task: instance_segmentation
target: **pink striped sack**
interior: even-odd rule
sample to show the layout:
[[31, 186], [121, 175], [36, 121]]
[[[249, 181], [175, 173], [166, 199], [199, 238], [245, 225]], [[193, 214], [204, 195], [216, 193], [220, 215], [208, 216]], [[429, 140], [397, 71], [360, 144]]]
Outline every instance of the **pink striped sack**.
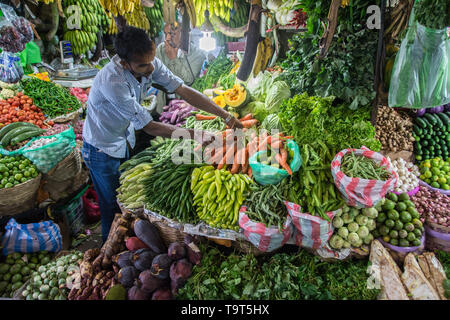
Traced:
[[[295, 241], [298, 246], [315, 250], [325, 246], [332, 235], [334, 230], [332, 224], [328, 221], [316, 216], [301, 212], [301, 206], [297, 204], [289, 202], [285, 202], [287, 208], [290, 216], [295, 227]], [[343, 209], [339, 209], [335, 211], [326, 213], [330, 220], [331, 221], [338, 211]]]
[[273, 226], [267, 227], [264, 223], [252, 221], [245, 213], [247, 210], [247, 206], [242, 206], [239, 213], [239, 225], [244, 231], [244, 235], [248, 241], [252, 243], [257, 249], [263, 252], [271, 252], [281, 247], [290, 239], [293, 232], [292, 221], [289, 215], [288, 215], [281, 231], [279, 230], [278, 226]]
[[[359, 208], [367, 207], [368, 208], [375, 206], [378, 201], [385, 197], [386, 193], [394, 189], [397, 183], [398, 177], [396, 173], [390, 168], [392, 168], [388, 160], [381, 154], [370, 150], [364, 146], [360, 149], [346, 149], [341, 151], [336, 155], [331, 164], [331, 169], [335, 184], [340, 191], [349, 206], [353, 206]], [[341, 162], [344, 155], [353, 151], [354, 155], [360, 155], [373, 160], [381, 166], [386, 166], [386, 168], [393, 177], [385, 181], [364, 179], [360, 178], [352, 178], [345, 175], [341, 170]]]

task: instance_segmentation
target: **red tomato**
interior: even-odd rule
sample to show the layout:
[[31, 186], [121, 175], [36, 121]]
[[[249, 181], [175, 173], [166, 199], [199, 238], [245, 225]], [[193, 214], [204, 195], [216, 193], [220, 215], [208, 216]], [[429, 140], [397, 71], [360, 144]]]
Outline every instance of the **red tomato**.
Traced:
[[32, 103], [33, 105], [33, 100], [31, 99], [27, 99], [27, 103], [31, 105]]

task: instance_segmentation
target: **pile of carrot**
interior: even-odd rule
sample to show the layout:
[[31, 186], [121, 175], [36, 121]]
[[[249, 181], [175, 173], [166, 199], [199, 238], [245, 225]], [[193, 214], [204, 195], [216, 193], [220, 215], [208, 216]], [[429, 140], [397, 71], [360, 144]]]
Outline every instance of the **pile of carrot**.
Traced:
[[[233, 129], [228, 129], [222, 132], [223, 138], [223, 148], [216, 152], [212, 149], [211, 156], [208, 162], [213, 165], [219, 170], [223, 168], [228, 164], [232, 164], [230, 170], [232, 174], [242, 173], [243, 174], [247, 174], [252, 178], [252, 170], [249, 164], [249, 158], [257, 152], [266, 150], [270, 147], [272, 151], [276, 153], [275, 158], [284, 169], [292, 176], [292, 171], [287, 162], [288, 154], [287, 150], [284, 145], [284, 142], [292, 137], [285, 136], [281, 133], [271, 136], [265, 131], [259, 138], [256, 134], [256, 132], [252, 132], [249, 139], [242, 139], [245, 141], [235, 141], [236, 137]], [[252, 115], [250, 114], [240, 119], [241, 123], [252, 126], [257, 124], [259, 120], [253, 119]], [[244, 127], [244, 133], [248, 128], [249, 127]]]

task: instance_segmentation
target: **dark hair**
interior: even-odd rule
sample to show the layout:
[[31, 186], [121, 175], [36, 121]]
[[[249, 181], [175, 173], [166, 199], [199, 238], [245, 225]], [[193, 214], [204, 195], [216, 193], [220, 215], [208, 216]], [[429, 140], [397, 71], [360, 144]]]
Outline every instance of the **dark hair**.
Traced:
[[135, 55], [141, 55], [150, 52], [154, 49], [153, 45], [153, 41], [149, 37], [144, 30], [134, 27], [130, 26], [126, 26], [123, 31], [119, 32], [115, 38], [114, 45], [116, 52], [120, 58], [126, 61], [131, 61]]

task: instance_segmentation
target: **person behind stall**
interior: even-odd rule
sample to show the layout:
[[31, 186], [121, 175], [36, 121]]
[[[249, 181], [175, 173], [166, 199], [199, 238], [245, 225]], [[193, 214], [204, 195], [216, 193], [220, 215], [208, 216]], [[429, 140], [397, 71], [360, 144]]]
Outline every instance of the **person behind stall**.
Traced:
[[[199, 76], [203, 65], [207, 58], [205, 52], [196, 47], [192, 42], [190, 43], [189, 52], [187, 53], [180, 49], [181, 41], [181, 25], [176, 22], [172, 24], [165, 24], [164, 29], [165, 40], [157, 47], [156, 56], [171, 72], [183, 80], [186, 85], [192, 85], [197, 77]], [[167, 96], [164, 92], [159, 91], [157, 96], [156, 111], [159, 115], [163, 112], [162, 108], [167, 104]]]
[[95, 189], [98, 195], [101, 215], [102, 237], [106, 241], [115, 213], [120, 213], [116, 198], [116, 190], [119, 186], [119, 166], [129, 158], [129, 147], [133, 148], [135, 144], [134, 130], [142, 129], [148, 134], [154, 136], [170, 137], [175, 130], [205, 145], [213, 141], [214, 135], [207, 132], [196, 132], [191, 129], [184, 129], [154, 121], [148, 111], [140, 105], [141, 96], [145, 94], [153, 83], [163, 87], [168, 92], [177, 94], [193, 106], [222, 118], [230, 128], [242, 128], [242, 124], [236, 119], [203, 94], [185, 85], [182, 79], [176, 76], [156, 57], [156, 46], [143, 29], [127, 26], [117, 34], [114, 45], [117, 54], [112, 59], [96, 76], [93, 82], [87, 104], [86, 118], [83, 130], [83, 138], [82, 157], [88, 169]]

